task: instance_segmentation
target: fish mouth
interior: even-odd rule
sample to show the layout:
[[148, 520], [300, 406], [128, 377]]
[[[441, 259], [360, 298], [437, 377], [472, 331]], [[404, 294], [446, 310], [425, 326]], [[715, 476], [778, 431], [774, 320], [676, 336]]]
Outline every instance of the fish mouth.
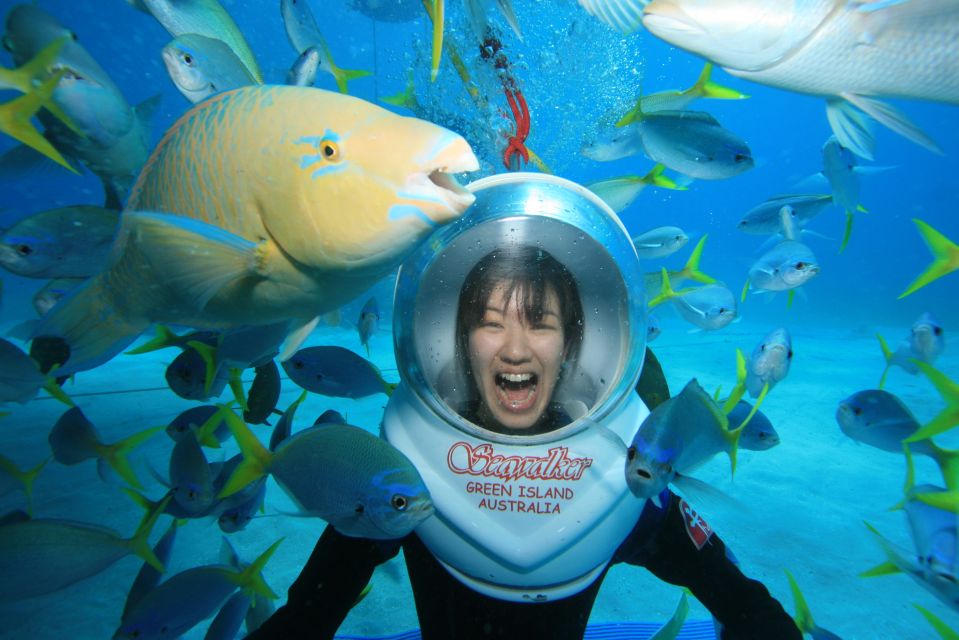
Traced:
[[706, 31], [701, 27], [686, 13], [680, 8], [679, 4], [671, 0], [654, 0], [645, 7], [643, 15], [643, 24], [652, 34], [659, 35], [666, 33], [683, 34], [689, 37], [702, 37], [706, 35]]
[[415, 201], [416, 205], [429, 220], [436, 224], [444, 224], [460, 216], [475, 200], [475, 195], [459, 183], [454, 174], [476, 171], [480, 168], [478, 160], [467, 142], [460, 136], [454, 134], [453, 138], [428, 160], [420, 170], [410, 175], [401, 195]]

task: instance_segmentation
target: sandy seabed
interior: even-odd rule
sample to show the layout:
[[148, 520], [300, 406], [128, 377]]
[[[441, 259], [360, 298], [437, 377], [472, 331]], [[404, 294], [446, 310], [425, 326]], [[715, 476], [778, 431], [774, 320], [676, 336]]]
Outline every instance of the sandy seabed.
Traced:
[[[773, 390], [762, 409], [780, 432], [781, 445], [765, 452], [740, 451], [735, 479], [731, 481], [728, 458], [721, 455], [693, 474], [736, 499], [739, 507], [723, 501], [694, 505], [737, 555], [745, 573], [763, 582], [791, 613], [794, 609], [784, 569], [790, 570], [799, 582], [817, 622], [847, 640], [932, 638], [937, 637], [911, 604], [919, 603], [958, 628], [959, 616], [905, 575], [863, 579], [857, 575], [885, 559], [863, 521], [873, 524], [907, 556], [914, 550], [903, 513], [888, 510], [902, 497], [905, 458], [856, 443], [842, 435], [835, 420], [836, 404], [856, 391], [876, 387], [884, 365], [874, 333], [878, 330], [895, 346], [909, 327], [870, 327], [868, 331], [790, 325], [795, 356], [789, 376]], [[66, 389], [109, 443], [148, 427], [164, 424], [193, 403], [175, 397], [164, 384], [163, 371], [176, 352], [169, 350], [138, 356], [120, 356], [101, 368], [78, 376]], [[0, 638], [108, 638], [116, 628], [124, 600], [141, 561], [131, 555], [99, 574], [52, 595], [0, 605]], [[651, 345], [662, 363], [674, 394], [693, 376], [709, 391], [734, 384], [736, 347], [748, 353], [772, 327], [739, 322], [717, 333], [687, 333], [688, 325], [668, 317], [661, 336]], [[35, 483], [35, 516], [96, 522], [130, 536], [142, 514], [120, 490], [120, 485], [102, 482], [92, 461], [70, 468], [51, 461]], [[268, 583], [283, 596], [310, 553], [324, 525], [322, 520], [279, 515], [294, 509], [286, 495], [270, 479], [265, 515], [229, 538], [244, 559], [249, 561], [280, 537], [285, 539], [264, 572]], [[610, 570], [592, 613], [591, 623], [665, 619], [670, 616], [681, 592], [639, 568], [621, 565]], [[350, 614], [340, 632], [378, 637], [417, 627], [415, 610], [401, 556], [376, 571], [371, 592]], [[46, 434], [66, 407], [42, 394], [32, 403], [12, 406], [11, 414], [0, 421], [0, 451], [26, 468], [50, 456]], [[357, 401], [311, 395], [299, 409], [293, 431], [307, 427], [325, 409], [336, 408], [352, 423], [376, 432], [387, 399], [385, 394]], [[205, 519], [180, 527], [169, 571], [217, 562], [222, 536], [214, 520]], [[893, 368], [885, 387], [906, 403], [921, 422], [930, 420], [945, 404], [928, 380]], [[135, 454], [135, 467], [151, 498], [163, 491], [146, 470], [146, 462], [163, 471], [170, 449], [170, 439], [158, 434]], [[372, 358], [390, 381], [398, 379], [388, 332], [374, 336]], [[322, 328], [311, 337], [310, 344], [339, 344], [361, 352], [356, 333], [342, 328]], [[935, 365], [953, 379], [959, 378], [959, 350], [948, 348]], [[937, 468], [926, 458], [917, 458], [917, 482], [942, 483]], [[2, 512], [26, 506], [21, 492], [0, 497]], [[289, 405], [301, 390], [285, 379], [279, 409]], [[708, 611], [691, 599], [690, 619], [708, 618]], [[234, 444], [228, 443], [223, 454], [209, 453], [211, 461], [234, 455]], [[947, 434], [936, 440], [945, 446], [957, 446], [957, 435]], [[183, 637], [203, 638], [205, 622]], [[156, 527], [152, 541], [168, 526], [165, 517]], [[256, 432], [268, 440], [271, 428], [260, 426]]]

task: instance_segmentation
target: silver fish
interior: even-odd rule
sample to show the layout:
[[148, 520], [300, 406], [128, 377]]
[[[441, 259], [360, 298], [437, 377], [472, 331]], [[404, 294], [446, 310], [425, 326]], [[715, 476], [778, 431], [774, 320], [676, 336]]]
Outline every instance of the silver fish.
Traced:
[[378, 328], [379, 314], [377, 303], [375, 298], [371, 297], [364, 305], [362, 309], [358, 320], [357, 327], [361, 344], [366, 347], [368, 357], [369, 355], [369, 340]]
[[819, 273], [820, 269], [817, 259], [808, 246], [796, 240], [784, 240], [762, 255], [749, 270], [749, 283], [757, 289], [768, 291], [780, 291], [792, 289], [801, 286]]
[[627, 454], [626, 481], [633, 494], [640, 498], [649, 499], [656, 496], [680, 475], [689, 472], [724, 450], [734, 459], [740, 432], [730, 432], [728, 419], [717, 404], [693, 378], [680, 393], [657, 406], [642, 423], [632, 441]]
[[746, 382], [747, 390], [753, 398], [758, 397], [767, 384], [769, 391], [788, 374], [793, 354], [790, 334], [786, 328], [777, 328], [766, 335], [754, 349], [747, 364], [747, 377]]
[[781, 222], [780, 213], [783, 206], [790, 206], [793, 211], [795, 224], [800, 229], [821, 212], [825, 206], [829, 205], [833, 200], [832, 195], [802, 194], [785, 194], [770, 198], [747, 212], [737, 224], [737, 228], [744, 233], [760, 235], [771, 235], [781, 232]]
[[650, 259], [666, 257], [676, 252], [688, 242], [688, 237], [681, 228], [673, 226], [662, 226], [643, 233], [632, 238], [634, 246], [640, 259]]
[[[739, 439], [739, 448], [757, 451], [767, 450], [780, 444], [780, 438], [778, 433], [767, 416], [761, 410], [757, 410], [750, 419]], [[740, 400], [727, 416], [730, 426], [734, 428], [741, 424], [753, 409], [753, 405], [744, 400]]]
[[0, 266], [17, 275], [34, 278], [84, 278], [94, 275], [104, 268], [118, 226], [119, 211], [93, 206], [78, 205], [39, 212], [24, 218], [0, 234]]
[[341, 93], [347, 93], [347, 81], [370, 75], [370, 71], [342, 69], [335, 64], [328, 46], [320, 31], [315, 18], [306, 0], [281, 0], [280, 9], [288, 39], [296, 52], [302, 55], [307, 49], [314, 48], [319, 55], [319, 69], [333, 76], [338, 88]]
[[924, 312], [913, 324], [910, 330], [910, 334], [900, 342], [895, 351], [891, 350], [881, 335], [877, 334], [886, 364], [879, 383], [879, 388], [883, 388], [889, 369], [893, 366], [898, 366], [909, 374], [916, 375], [919, 371], [916, 361], [932, 364], [945, 349], [945, 335], [943, 327], [935, 317], [930, 312]]
[[214, 474], [196, 438], [192, 434], [179, 439], [174, 447], [169, 460], [169, 474], [170, 486], [175, 502], [188, 513], [195, 514], [207, 511], [214, 501], [215, 495], [213, 486]]
[[730, 178], [752, 168], [754, 164], [748, 145], [733, 133], [722, 127], [714, 117], [705, 112], [683, 111], [661, 111], [644, 115], [634, 126], [638, 127], [644, 151], [650, 159], [682, 174], [699, 179], [715, 180]]
[[315, 46], [311, 46], [304, 50], [299, 56], [290, 69], [285, 82], [290, 85], [301, 86], [312, 86], [315, 82], [317, 73], [321, 66], [321, 57], [320, 50]]
[[842, 146], [863, 157], [871, 157], [872, 137], [858, 108], [887, 127], [929, 148], [938, 149], [934, 142], [897, 110], [876, 99], [882, 97], [914, 98], [959, 104], [959, 5], [953, 0], [936, 0], [893, 2], [848, 2], [844, 0], [654, 0], [645, 7], [643, 24], [650, 32], [668, 42], [716, 62], [730, 74], [775, 87], [827, 98], [829, 121]]
[[735, 294], [724, 285], [717, 283], [701, 286], [681, 295], [672, 298], [673, 305], [684, 319], [699, 328], [708, 331], [719, 330], [731, 323], [737, 316], [737, 304]]
[[[842, 432], [847, 436], [855, 440], [892, 453], [901, 454], [903, 450], [902, 441], [917, 431], [920, 425], [912, 413], [896, 395], [883, 390], [871, 389], [856, 392], [839, 403], [836, 413], [836, 420]], [[909, 445], [913, 453], [929, 454], [931, 441], [920, 441]]]
[[380, 539], [402, 538], [434, 512], [433, 503], [421, 476], [406, 456], [387, 442], [358, 427], [328, 423], [306, 429], [282, 441], [274, 453], [269, 452], [235, 413], [225, 409], [225, 415], [245, 458], [219, 495], [224, 496], [269, 473], [298, 506], [303, 514], [322, 518], [344, 535]]
[[242, 62], [228, 45], [222, 41], [196, 34], [190, 33], [179, 36], [163, 47], [161, 54], [166, 68], [173, 82], [186, 99], [195, 104], [214, 94], [254, 84], [258, 84]]
[[637, 123], [618, 128], [608, 129], [595, 139], [586, 141], [581, 148], [581, 153], [588, 158], [602, 162], [608, 162], [643, 153], [643, 145], [642, 132]]

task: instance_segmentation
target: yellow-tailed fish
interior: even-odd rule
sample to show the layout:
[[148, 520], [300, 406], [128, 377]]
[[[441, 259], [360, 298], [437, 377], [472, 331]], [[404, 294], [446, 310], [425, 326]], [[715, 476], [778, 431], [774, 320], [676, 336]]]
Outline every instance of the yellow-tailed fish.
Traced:
[[[715, 283], [716, 279], [706, 274], [699, 269], [701, 258], [708, 235], [704, 234], [697, 243], [681, 271], [667, 271], [668, 282], [664, 284], [678, 285], [688, 280], [692, 280], [705, 284]], [[660, 271], [644, 273], [644, 288], [647, 300], [651, 300], [665, 291], [663, 278]]]
[[648, 31], [670, 43], [702, 56], [722, 66], [729, 74], [771, 86], [826, 98], [828, 120], [841, 145], [862, 157], [872, 158], [873, 139], [863, 113], [909, 139], [937, 152], [937, 144], [898, 110], [878, 99], [884, 97], [913, 98], [959, 104], [959, 4], [952, 0], [861, 2], [834, 0], [654, 0], [645, 7], [643, 23]]
[[27, 513], [32, 516], [33, 510], [33, 489], [36, 478], [49, 460], [45, 460], [30, 469], [20, 469], [15, 462], [0, 454], [0, 497], [18, 488], [22, 489], [27, 500]]
[[186, 34], [195, 34], [223, 41], [228, 45], [244, 64], [252, 77], [258, 84], [263, 82], [262, 74], [251, 48], [231, 16], [217, 0], [138, 0], [132, 4], [152, 14], [172, 36], [177, 37]]
[[666, 167], [661, 163], [655, 165], [645, 176], [627, 175], [595, 182], [586, 186], [599, 196], [617, 213], [624, 211], [633, 203], [646, 186], [652, 185], [675, 190], [683, 190], [687, 188], [679, 185], [671, 179], [663, 175]]
[[[36, 89], [35, 82], [46, 78], [50, 75], [48, 69], [57, 67], [55, 63], [61, 50], [69, 40], [69, 36], [62, 36], [53, 41], [31, 59], [15, 69], [0, 68], [0, 87], [4, 88], [17, 89], [24, 93], [30, 93]], [[48, 100], [42, 105], [71, 129], [79, 133], [78, 129], [52, 98]]]
[[931, 365], [920, 361], [915, 361], [916, 365], [931, 382], [946, 403], [945, 407], [929, 422], [925, 424], [911, 436], [902, 441], [906, 443], [916, 442], [946, 432], [959, 424], [959, 384], [949, 378], [943, 373]]
[[8, 602], [52, 593], [101, 572], [121, 558], [133, 552], [161, 572], [165, 569], [150, 547], [148, 538], [153, 527], [169, 500], [157, 504], [153, 512], [145, 516], [131, 539], [122, 538], [114, 531], [94, 524], [55, 519], [5, 519], [0, 525], [0, 600]]
[[72, 350], [59, 375], [91, 368], [109, 360], [155, 321], [215, 329], [289, 321], [297, 336], [286, 345], [291, 353], [321, 315], [344, 305], [394, 269], [434, 228], [458, 218], [475, 198], [449, 174], [479, 169], [477, 159], [462, 136], [425, 121], [399, 116], [362, 100], [332, 92], [303, 87], [263, 85], [218, 94], [189, 111], [167, 131], [142, 172], [123, 215], [110, 266], [56, 306], [41, 321], [34, 335], [62, 337]]
[[44, 155], [74, 173], [79, 173], [67, 161], [62, 155], [36, 128], [31, 121], [32, 117], [42, 108], [49, 104], [54, 91], [65, 71], [61, 70], [46, 80], [37, 88], [21, 96], [0, 105], [0, 131]]
[[618, 128], [635, 122], [640, 114], [668, 110], [685, 110], [696, 100], [702, 98], [708, 98], [730, 100], [740, 100], [750, 97], [735, 90], [721, 85], [711, 80], [713, 64], [707, 62], [696, 82], [688, 88], [683, 90], [671, 90], [645, 95], [638, 98], [634, 107], [615, 124]]
[[331, 74], [334, 78], [340, 93], [347, 93], [347, 85], [348, 81], [371, 75], [369, 71], [345, 69], [339, 68], [334, 62], [329, 48], [321, 33], [307, 2], [303, 0], [281, 0], [280, 9], [288, 39], [297, 53], [301, 55], [311, 48], [315, 48], [320, 60], [319, 69]]
[[934, 257], [933, 263], [908, 286], [905, 291], [898, 296], [900, 300], [934, 281], [959, 269], [959, 246], [927, 223], [914, 217], [913, 221]]
[[[17, 64], [23, 64], [55, 42], [68, 38], [56, 58], [51, 73], [64, 73], [53, 94], [53, 100], [68, 117], [70, 125], [44, 110], [37, 115], [44, 127], [44, 135], [63, 155], [79, 161], [103, 181], [108, 208], [119, 209], [148, 155], [151, 144], [147, 123], [156, 107], [159, 96], [147, 100], [136, 107], [131, 107], [120, 90], [105, 71], [77, 40], [75, 35], [59, 23], [54, 17], [35, 5], [20, 4], [15, 6], [7, 16], [3, 41]], [[28, 159], [16, 157], [17, 165], [11, 168], [5, 161], [1, 169], [7, 173], [21, 169]]]

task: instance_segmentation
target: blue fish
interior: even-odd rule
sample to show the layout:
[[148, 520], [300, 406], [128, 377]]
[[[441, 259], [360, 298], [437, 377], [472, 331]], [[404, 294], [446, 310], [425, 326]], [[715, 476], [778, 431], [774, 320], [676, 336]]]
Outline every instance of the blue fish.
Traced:
[[306, 390], [323, 395], [356, 399], [380, 393], [390, 395], [395, 387], [396, 383], [387, 383], [373, 364], [350, 350], [339, 346], [315, 346], [299, 350], [289, 359], [283, 363], [283, 367], [290, 379]]
[[[739, 440], [739, 448], [749, 450], [760, 451], [769, 449], [780, 444], [780, 437], [767, 416], [761, 411], [757, 410], [747, 424]], [[740, 400], [727, 416], [729, 421], [730, 425], [738, 425], [742, 423], [753, 409], [753, 405], [744, 400]]]

